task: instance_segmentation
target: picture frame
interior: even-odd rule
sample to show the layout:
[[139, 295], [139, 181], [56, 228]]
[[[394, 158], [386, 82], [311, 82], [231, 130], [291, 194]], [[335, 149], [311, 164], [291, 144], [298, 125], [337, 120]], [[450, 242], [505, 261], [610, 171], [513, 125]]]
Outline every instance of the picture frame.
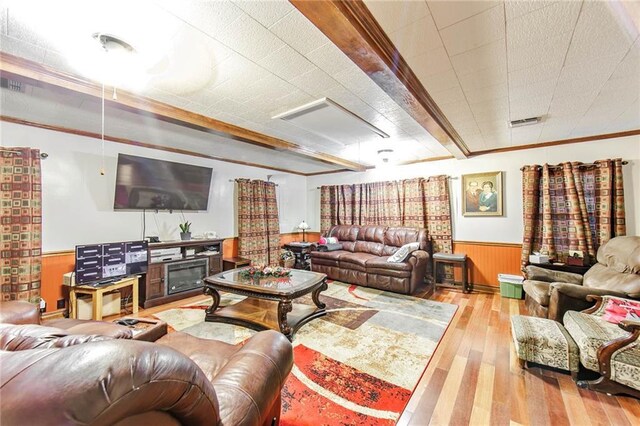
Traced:
[[486, 172], [462, 175], [462, 212], [463, 216], [503, 216], [503, 172], [499, 171]]

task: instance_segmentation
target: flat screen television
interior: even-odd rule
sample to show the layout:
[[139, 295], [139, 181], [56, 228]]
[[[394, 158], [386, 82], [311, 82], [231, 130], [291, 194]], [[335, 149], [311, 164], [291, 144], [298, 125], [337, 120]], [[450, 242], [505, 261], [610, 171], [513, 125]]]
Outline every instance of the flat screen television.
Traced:
[[79, 285], [90, 283], [96, 283], [114, 281], [121, 277], [143, 273], [147, 273], [148, 257], [148, 243], [144, 241], [121, 242], [86, 245], [78, 245], [75, 249], [75, 282]]
[[207, 210], [212, 173], [211, 168], [129, 155], [119, 154], [118, 158], [115, 189], [114, 210], [141, 210], [145, 209], [156, 210]]

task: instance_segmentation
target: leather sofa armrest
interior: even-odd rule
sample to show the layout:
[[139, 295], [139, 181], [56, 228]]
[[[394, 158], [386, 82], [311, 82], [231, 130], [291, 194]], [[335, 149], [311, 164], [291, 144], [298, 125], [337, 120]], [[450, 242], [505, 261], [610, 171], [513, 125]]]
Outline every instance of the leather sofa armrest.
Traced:
[[609, 295], [621, 297], [626, 297], [624, 294], [610, 290], [585, 287], [573, 284], [556, 282], [552, 282], [549, 289], [550, 293], [549, 309], [548, 318], [562, 323], [565, 312], [570, 310], [575, 311], [583, 311], [591, 307], [595, 304], [595, 300], [587, 296], [593, 295]]
[[265, 424], [268, 416], [272, 411], [273, 404], [280, 400], [280, 393], [286, 379], [293, 365], [293, 351], [291, 343], [280, 333], [269, 329], [255, 335], [240, 349], [231, 357], [227, 363], [212, 380], [220, 406], [220, 424], [231, 425]]
[[532, 265], [527, 265], [524, 269], [525, 279], [549, 282], [561, 282], [582, 285], [583, 275], [568, 272], [556, 271]]
[[429, 253], [427, 251], [421, 250], [414, 250], [410, 255], [408, 259], [409, 262], [412, 262], [412, 259], [414, 264], [428, 261], [429, 257]]
[[[71, 420], [78, 424], [116, 424], [132, 417], [159, 412], [165, 413], [181, 424], [219, 424], [218, 405], [215, 391], [206, 377], [194, 362], [174, 349], [152, 343], [118, 339], [106, 341], [87, 343], [60, 349], [40, 349], [2, 353], [4, 381], [1, 404], [3, 424], [23, 424], [27, 418], [30, 424], [68, 424]], [[34, 385], [43, 381], [46, 377], [46, 386]], [[34, 400], [39, 401], [34, 411]]]
[[4, 302], [0, 302], [0, 323], [21, 324], [40, 324], [40, 313], [37, 305], [35, 304], [24, 301], [8, 301]]

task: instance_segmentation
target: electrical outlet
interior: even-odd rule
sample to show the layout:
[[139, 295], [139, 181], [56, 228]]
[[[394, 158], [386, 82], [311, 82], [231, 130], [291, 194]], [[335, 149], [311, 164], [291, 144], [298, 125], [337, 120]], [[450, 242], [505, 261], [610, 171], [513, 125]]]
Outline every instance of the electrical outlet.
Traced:
[[65, 307], [65, 299], [58, 299], [56, 308], [59, 309], [64, 309]]

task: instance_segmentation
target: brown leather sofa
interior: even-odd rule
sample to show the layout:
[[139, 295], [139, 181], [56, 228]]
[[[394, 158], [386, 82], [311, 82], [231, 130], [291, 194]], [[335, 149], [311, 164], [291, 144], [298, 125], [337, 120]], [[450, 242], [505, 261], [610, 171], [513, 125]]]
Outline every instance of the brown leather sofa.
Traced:
[[[281, 390], [293, 364], [292, 344], [280, 333], [273, 331], [258, 332], [241, 347], [217, 341], [201, 339], [179, 332], [170, 333], [153, 343], [133, 340], [120, 333], [122, 327], [109, 323], [94, 324], [95, 331], [112, 335], [73, 334], [68, 330], [38, 324], [39, 317], [3, 302], [0, 306], [0, 421], [3, 425], [60, 425], [64, 424], [123, 425], [151, 424], [156, 425], [270, 425], [279, 420]], [[84, 324], [83, 332], [91, 333], [89, 324]]]
[[597, 263], [590, 268], [583, 276], [578, 274], [548, 270], [534, 265], [525, 266], [525, 279], [523, 283], [523, 288], [525, 292], [525, 303], [531, 315], [552, 319], [561, 323], [566, 311], [581, 311], [592, 306], [594, 302], [587, 299], [587, 295], [595, 295], [599, 296], [608, 295], [625, 298], [640, 299], [640, 237], [636, 236], [615, 237], [599, 247], [597, 254]]
[[[336, 237], [342, 246], [341, 250], [323, 252], [319, 251], [311, 251], [311, 270], [327, 274], [328, 278], [348, 283], [411, 295], [424, 279], [430, 267], [431, 244], [427, 237], [426, 229], [395, 227], [347, 225], [336, 225], [329, 230], [327, 237]], [[419, 250], [414, 251], [404, 262], [392, 263], [386, 260], [402, 246], [413, 242], [419, 242]]]

